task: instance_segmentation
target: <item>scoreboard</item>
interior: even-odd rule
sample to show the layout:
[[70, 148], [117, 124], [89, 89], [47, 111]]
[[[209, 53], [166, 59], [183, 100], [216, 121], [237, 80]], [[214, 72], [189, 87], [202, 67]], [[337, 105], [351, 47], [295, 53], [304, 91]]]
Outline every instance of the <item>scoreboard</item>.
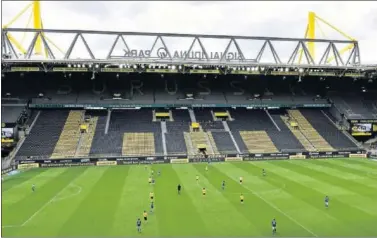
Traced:
[[350, 120], [351, 130], [350, 132], [352, 136], [371, 136], [375, 134], [377, 134], [377, 119], [365, 120], [367, 119], [360, 119], [358, 120]]
[[14, 130], [15, 124], [9, 123], [2, 123], [1, 126], [1, 134], [2, 132], [1, 138], [1, 142], [4, 143], [13, 143], [14, 141]]

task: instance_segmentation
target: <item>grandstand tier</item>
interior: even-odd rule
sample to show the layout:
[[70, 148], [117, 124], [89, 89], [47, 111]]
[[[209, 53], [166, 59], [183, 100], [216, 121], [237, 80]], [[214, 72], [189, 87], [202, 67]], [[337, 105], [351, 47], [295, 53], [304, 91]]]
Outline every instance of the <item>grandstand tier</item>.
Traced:
[[315, 149], [319, 151], [334, 151], [334, 149], [315, 129], [307, 120], [301, 113], [299, 110], [288, 110], [288, 113], [292, 120], [294, 120], [296, 124], [297, 122], [297, 127], [308, 141], [312, 144]]
[[[153, 121], [153, 109], [132, 109], [119, 111], [100, 111], [96, 112], [79, 110], [64, 111], [59, 110], [42, 112], [17, 154], [17, 158], [37, 157], [54, 159], [75, 158], [83, 158], [107, 156], [161, 156], [182, 155], [190, 156], [203, 155], [252, 154], [267, 153], [308, 152], [357, 150], [358, 146], [347, 136], [345, 131], [341, 131], [323, 111], [314, 109], [300, 110], [281, 110], [275, 111], [236, 109], [231, 109], [232, 121], [210, 121], [211, 109], [194, 110], [194, 115], [198, 122], [193, 123], [188, 109], [171, 110], [173, 121]], [[198, 125], [197, 130], [192, 128], [194, 123]], [[212, 127], [212, 123], [220, 123]]]
[[[331, 94], [323, 91], [324, 82], [315, 77], [308, 77], [298, 84], [294, 82], [295, 78], [287, 76], [287, 80], [279, 81], [274, 75], [263, 78], [250, 76], [254, 80], [248, 80], [231, 75], [217, 78], [211, 76], [204, 79], [194, 75], [178, 76], [149, 74], [131, 74], [123, 82], [100, 74], [93, 80], [76, 76], [72, 79], [57, 77], [54, 83], [43, 75], [39, 79], [43, 91], [43, 97], [38, 94], [42, 90], [27, 81], [28, 75], [23, 78], [12, 75], [6, 78], [2, 93], [16, 90], [13, 84], [23, 83], [29, 87], [24, 94], [12, 93], [15, 98], [30, 101], [26, 122], [30, 127], [16, 154], [17, 159], [42, 158], [46, 159], [151, 156], [159, 157], [176, 156], [183, 158], [190, 156], [242, 155], [246, 154], [325, 152], [359, 150], [361, 145], [350, 135], [350, 127], [356, 123], [347, 117], [351, 114], [364, 121], [366, 117], [373, 117], [376, 97], [369, 93], [358, 96], [363, 98], [364, 109], [372, 114], [356, 110], [351, 113], [349, 109], [353, 104], [339, 92]], [[364, 135], [376, 135], [372, 130], [376, 123], [369, 122], [356, 128], [372, 128]], [[178, 85], [173, 91], [164, 87], [165, 82]], [[348, 104], [347, 109], [341, 108], [338, 97]], [[353, 87], [353, 82], [345, 80], [344, 84]], [[66, 108], [50, 109], [53, 105]], [[313, 85], [321, 85], [319, 92]], [[88, 85], [93, 85], [92, 90], [88, 89]], [[12, 113], [12, 118], [16, 118], [16, 114]], [[5, 104], [2, 108], [12, 106]], [[330, 95], [335, 95], [333, 101]]]

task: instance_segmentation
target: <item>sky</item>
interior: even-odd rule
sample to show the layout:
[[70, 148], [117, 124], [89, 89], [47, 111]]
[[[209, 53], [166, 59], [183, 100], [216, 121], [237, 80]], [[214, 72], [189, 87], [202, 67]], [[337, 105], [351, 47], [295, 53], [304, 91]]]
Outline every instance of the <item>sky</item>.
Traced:
[[[363, 64], [377, 64], [377, 2], [369, 1], [339, 1], [335, 2], [327, 1], [310, 2], [266, 1], [262, 2], [252, 1], [244, 1], [240, 2], [232, 1], [213, 2], [201, 1], [170, 2], [146, 1], [139, 2], [81, 1], [41, 1], [42, 16], [44, 28], [59, 29], [154, 32], [206, 34], [303, 38], [307, 24], [308, 12], [312, 11], [350, 36], [359, 41], [361, 60]], [[116, 36], [84, 35], [85, 38], [96, 57], [106, 57]], [[22, 1], [2, 1], [2, 25], [6, 24], [25, 6], [30, 2]], [[127, 37], [126, 41], [130, 49], [150, 49], [155, 38], [150, 37]], [[333, 39], [346, 39], [337, 32], [322, 23], [318, 23], [316, 33], [318, 38]], [[170, 50], [188, 50], [192, 39], [166, 39], [165, 42]], [[73, 35], [49, 34], [48, 37], [65, 52], [73, 38]], [[224, 51], [228, 41], [207, 39], [202, 41], [207, 50], [213, 52], [220, 52]], [[287, 60], [297, 43], [293, 42], [289, 45], [277, 42], [273, 44], [283, 60]], [[254, 59], [263, 42], [242, 42], [241, 50]], [[83, 43], [78, 41], [71, 58], [86, 58], [87, 52]], [[31, 10], [27, 12], [10, 27], [26, 27]], [[27, 46], [32, 39], [32, 35], [15, 34], [15, 38]], [[119, 41], [112, 55], [121, 55], [124, 48]], [[320, 54], [324, 52], [325, 46], [317, 44], [316, 61], [320, 59]], [[345, 45], [337, 45], [338, 50], [342, 49]], [[266, 54], [266, 60], [271, 59], [271, 55]], [[194, 50], [200, 50], [199, 46], [194, 46]], [[55, 48], [56, 55], [62, 54]], [[343, 58], [348, 58], [346, 52]]]

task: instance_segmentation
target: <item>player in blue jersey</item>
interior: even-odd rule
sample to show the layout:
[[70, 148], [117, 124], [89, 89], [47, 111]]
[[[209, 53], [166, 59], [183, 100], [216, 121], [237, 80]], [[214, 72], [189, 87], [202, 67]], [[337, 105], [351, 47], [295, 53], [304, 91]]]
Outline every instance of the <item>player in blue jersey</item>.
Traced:
[[266, 176], [266, 172], [264, 168], [262, 171], [263, 176]]
[[225, 181], [222, 181], [222, 190], [225, 190]]
[[150, 207], [150, 213], [153, 213], [154, 209], [154, 203], [152, 200]]
[[275, 219], [276, 218], [274, 218], [271, 223], [272, 227], [272, 231], [273, 235], [275, 235], [277, 231], [277, 223]]
[[137, 220], [137, 225], [136, 223], [137, 227], [137, 230], [140, 234], [141, 232], [141, 221], [139, 217]]
[[159, 177], [161, 175], [161, 171], [159, 169], [158, 174]]
[[32, 192], [36, 192], [35, 191], [36, 187], [35, 189], [35, 184], [33, 184], [32, 187]]
[[329, 206], [329, 198], [327, 195], [325, 198], [325, 207], [328, 208]]

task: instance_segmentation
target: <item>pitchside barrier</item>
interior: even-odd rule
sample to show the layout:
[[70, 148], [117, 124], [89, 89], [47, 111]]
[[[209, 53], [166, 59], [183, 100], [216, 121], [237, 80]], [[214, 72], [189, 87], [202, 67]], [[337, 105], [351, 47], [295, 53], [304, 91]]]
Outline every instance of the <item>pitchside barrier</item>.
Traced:
[[[18, 161], [17, 169], [22, 169], [22, 170], [41, 167], [41, 168], [52, 167], [62, 167], [85, 166], [112, 166], [121, 165], [144, 164], [161, 164], [165, 163], [180, 164], [208, 162], [226, 162], [249, 161], [276, 160], [314, 159], [337, 158], [366, 158], [370, 156], [364, 151], [338, 151], [334, 152], [313, 152], [291, 153], [272, 153], [250, 154], [205, 155], [195, 156], [167, 156], [145, 157], [130, 157], [108, 158], [66, 159], [35, 160], [22, 160]], [[8, 172], [2, 171], [2, 174], [9, 172], [7, 168]]]

